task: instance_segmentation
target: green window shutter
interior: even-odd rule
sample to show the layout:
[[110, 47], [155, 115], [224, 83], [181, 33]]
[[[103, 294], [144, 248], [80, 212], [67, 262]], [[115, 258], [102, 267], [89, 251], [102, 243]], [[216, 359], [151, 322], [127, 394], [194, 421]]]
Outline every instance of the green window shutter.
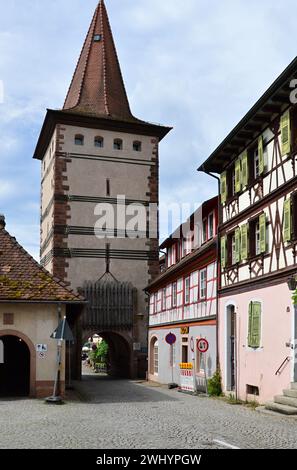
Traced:
[[291, 142], [290, 121], [290, 112], [289, 110], [285, 112], [281, 118], [281, 150], [282, 156], [286, 155], [290, 153], [291, 147]]
[[248, 185], [248, 177], [249, 179], [248, 170], [248, 155], [247, 151], [245, 151], [242, 156], [241, 168], [242, 182], [242, 187], [244, 187]]
[[261, 214], [259, 218], [260, 237], [260, 251], [261, 253], [265, 253], [266, 251], [266, 216], [265, 214]]
[[235, 252], [236, 262], [239, 263], [241, 259], [240, 244], [241, 235], [241, 231], [239, 227], [235, 232]]
[[253, 304], [254, 303], [250, 302], [249, 306], [249, 310], [248, 327], [248, 346], [251, 347], [252, 339], [252, 322], [253, 308]]
[[283, 230], [284, 241], [287, 242], [291, 240], [291, 197], [284, 202]]
[[259, 165], [259, 173], [260, 175], [264, 173], [264, 146], [263, 137], [261, 136], [258, 141], [258, 147]]
[[254, 348], [258, 348], [260, 347], [261, 337], [261, 303], [259, 302], [253, 302], [252, 305], [252, 312], [251, 333], [251, 341], [250, 346]]
[[237, 159], [235, 163], [235, 189], [236, 193], [239, 193], [241, 190], [241, 160], [239, 159]]
[[221, 239], [221, 267], [224, 268], [226, 267], [226, 255], [227, 257], [226, 248], [226, 236], [223, 236]]
[[227, 173], [225, 172], [221, 174], [221, 203], [224, 204], [226, 203], [227, 197]]
[[248, 257], [248, 224], [246, 224], [241, 227], [241, 258], [242, 260], [246, 260]]

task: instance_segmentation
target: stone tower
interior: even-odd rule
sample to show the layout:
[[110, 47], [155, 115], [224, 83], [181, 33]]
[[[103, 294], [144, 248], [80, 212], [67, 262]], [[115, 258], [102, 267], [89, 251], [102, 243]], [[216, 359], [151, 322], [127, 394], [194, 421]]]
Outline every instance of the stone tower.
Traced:
[[[82, 288], [86, 282], [96, 282], [108, 272], [112, 282], [130, 283], [137, 292], [137, 298], [132, 325], [123, 329], [98, 325], [98, 332], [93, 324], [84, 334], [101, 333], [116, 350], [118, 344], [118, 356], [123, 356], [123, 350], [128, 351], [129, 375], [136, 376], [140, 358], [143, 367], [147, 344], [147, 302], [144, 289], [158, 273], [158, 235], [151, 237], [146, 230], [134, 237], [127, 233], [123, 219], [119, 222], [118, 212], [133, 204], [145, 206], [147, 214], [151, 203], [158, 204], [159, 143], [171, 129], [142, 121], [132, 116], [126, 92], [104, 1], [101, 0], [96, 10], [80, 55], [62, 111], [48, 109], [34, 155], [42, 164], [41, 227], [41, 261], [45, 268], [75, 289]], [[115, 226], [106, 224], [103, 230], [95, 229], [102, 204], [110, 204], [115, 214]], [[157, 213], [154, 213], [151, 225], [158, 227]], [[121, 203], [117, 203], [117, 196], [121, 196]]]

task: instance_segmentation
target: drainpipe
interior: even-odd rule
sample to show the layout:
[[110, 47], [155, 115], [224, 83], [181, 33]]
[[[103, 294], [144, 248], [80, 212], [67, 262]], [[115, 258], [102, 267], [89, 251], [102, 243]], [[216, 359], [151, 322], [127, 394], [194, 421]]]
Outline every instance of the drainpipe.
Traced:
[[220, 178], [212, 173], [206, 170], [203, 164], [202, 169], [196, 171], [201, 171], [207, 174], [213, 178], [217, 180], [218, 186], [218, 202], [217, 211], [218, 215], [217, 234], [216, 248], [217, 256], [217, 284], [216, 307], [216, 341], [217, 345], [216, 352], [216, 356], [217, 370], [221, 369], [220, 368], [219, 347], [219, 314], [218, 316], [219, 308], [219, 301], [218, 292], [220, 285], [220, 273], [219, 252], [220, 254], [219, 245], [219, 228], [221, 223], [221, 219], [220, 204], [219, 199], [221, 190], [220, 185]]

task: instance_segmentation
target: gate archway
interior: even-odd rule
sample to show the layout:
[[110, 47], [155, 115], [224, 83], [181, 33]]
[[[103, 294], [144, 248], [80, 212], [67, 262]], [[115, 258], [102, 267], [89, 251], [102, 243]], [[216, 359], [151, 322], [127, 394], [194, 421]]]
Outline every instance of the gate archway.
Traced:
[[96, 282], [86, 282], [81, 290], [83, 295], [88, 301], [82, 320], [83, 337], [85, 340], [97, 332], [109, 345], [110, 375], [123, 378], [131, 378], [137, 374], [134, 369], [133, 330], [133, 321], [137, 306], [137, 291], [131, 283], [123, 282], [119, 282], [112, 278], [108, 277]]
[[131, 355], [131, 351], [133, 347], [128, 337], [124, 334], [120, 334], [117, 332], [112, 331], [108, 331], [96, 332], [92, 331], [85, 337], [85, 341], [86, 340], [97, 334], [108, 344], [109, 348], [107, 360], [108, 364], [108, 373], [111, 377], [124, 378], [130, 378], [133, 373], [131, 369], [132, 360]]

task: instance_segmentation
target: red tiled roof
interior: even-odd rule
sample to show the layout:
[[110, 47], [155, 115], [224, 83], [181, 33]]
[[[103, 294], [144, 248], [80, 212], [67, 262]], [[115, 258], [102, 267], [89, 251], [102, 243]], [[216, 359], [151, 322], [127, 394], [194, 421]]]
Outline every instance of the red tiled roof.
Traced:
[[30, 256], [5, 229], [0, 227], [0, 301], [24, 301], [57, 302], [70, 303], [75, 302], [80, 303], [85, 302], [83, 298], [67, 288], [64, 283], [53, 277]]
[[101, 0], [97, 7], [82, 50], [66, 99], [64, 106], [64, 110], [70, 110], [93, 115], [131, 121], [138, 121], [131, 113], [118, 59], [111, 29], [106, 9], [103, 0]]

